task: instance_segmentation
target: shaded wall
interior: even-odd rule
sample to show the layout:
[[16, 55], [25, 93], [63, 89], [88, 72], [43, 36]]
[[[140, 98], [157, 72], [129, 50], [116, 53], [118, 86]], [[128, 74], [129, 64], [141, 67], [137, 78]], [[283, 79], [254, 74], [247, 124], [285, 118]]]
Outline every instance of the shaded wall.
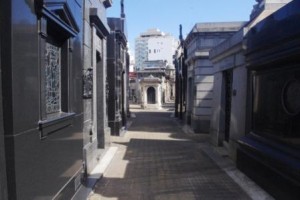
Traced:
[[108, 107], [109, 111], [108, 116], [109, 126], [111, 129], [111, 135], [122, 135], [125, 129], [127, 121], [127, 83], [128, 76], [127, 71], [128, 66], [127, 61], [127, 42], [126, 23], [125, 18], [108, 18], [108, 23], [110, 27], [111, 31], [108, 37], [107, 46], [107, 60], [108, 86], [109, 90], [108, 95]]
[[300, 179], [299, 172], [300, 168], [299, 135], [299, 89], [299, 80], [300, 75], [299, 66], [300, 61], [299, 56], [300, 33], [299, 18], [300, 1], [293, 1], [280, 9], [259, 23], [252, 27], [247, 36], [247, 48], [246, 55], [247, 67], [251, 74], [249, 83], [250, 107], [246, 112], [250, 116], [249, 127], [246, 136], [239, 140], [239, 147], [237, 153], [237, 167], [254, 180], [277, 199], [299, 199], [300, 195]]
[[[244, 40], [244, 36], [246, 33], [246, 28], [241, 28], [239, 31], [222, 43], [213, 48], [210, 52], [210, 59], [212, 60], [214, 67], [214, 90], [213, 111], [211, 121], [211, 127], [210, 132], [211, 136], [211, 140], [213, 144], [227, 147], [231, 158], [235, 159], [237, 140], [241, 137], [245, 135], [246, 111], [247, 93], [247, 72], [244, 54], [245, 50], [243, 44]], [[227, 77], [229, 73], [231, 76]]]
[[[6, 17], [1, 19], [1, 57], [3, 96], [3, 108], [5, 141], [6, 167], [8, 179], [8, 193], [9, 199], [29, 199], [42, 198], [47, 199], [52, 198], [57, 194], [63, 199], [70, 198], [79, 184], [82, 161], [82, 80], [81, 72], [82, 30], [82, 2], [78, 0], [61, 2], [61, 6], [67, 3], [67, 7], [60, 7], [61, 11], [59, 17], [54, 18], [53, 9], [40, 2], [12, 0], [1, 5], [1, 11]], [[62, 80], [61, 107], [61, 112], [53, 115], [47, 114], [45, 102], [45, 63], [47, 62], [45, 54], [45, 45], [51, 38], [61, 49]], [[63, 27], [60, 22], [66, 20], [66, 14], [70, 17], [70, 21], [65, 21], [67, 25]]]
[[108, 111], [109, 109], [108, 118], [108, 122], [109, 126], [111, 129], [111, 134], [114, 135], [120, 135], [122, 126], [122, 122], [120, 106], [121, 96], [121, 90], [120, 86], [121, 80], [120, 74], [118, 72], [119, 68], [118, 70], [119, 63], [117, 62], [119, 54], [120, 54], [119, 44], [117, 43], [116, 34], [117, 33], [113, 32], [108, 36], [107, 46], [108, 44], [107, 53], [107, 62], [108, 66], [107, 70], [108, 76], [108, 86], [109, 90], [108, 95]]
[[90, 173], [100, 161], [100, 157], [104, 152], [106, 147], [110, 146], [110, 131], [108, 127], [106, 98], [107, 88], [106, 89], [107, 81], [107, 73], [106, 50], [107, 35], [109, 34], [109, 28], [107, 24], [106, 13], [107, 5], [99, 1], [92, 1], [84, 0], [85, 5], [83, 23], [84, 23], [83, 46], [83, 92], [84, 122], [83, 129], [84, 149], [83, 149], [85, 168], [86, 173]]
[[231, 36], [240, 29], [244, 22], [221, 22], [217, 23], [200, 23], [196, 24], [185, 40], [185, 44], [187, 51], [187, 58], [186, 60], [188, 67], [187, 75], [188, 74], [187, 80], [191, 80], [192, 84], [192, 88], [188, 87], [186, 91], [189, 93], [187, 99], [193, 97], [193, 101], [187, 101], [187, 106], [190, 110], [191, 114], [191, 126], [194, 131], [198, 133], [209, 133], [210, 127], [210, 122], [212, 114], [213, 90], [214, 79], [213, 72], [213, 65], [209, 57], [209, 51], [216, 46]]
[[[1, 70], [2, 72], [1, 63], [1, 50], [2, 52], [1, 45], [1, 40], [0, 42], [0, 199], [6, 200], [7, 198], [7, 183], [6, 170], [5, 155], [4, 136], [3, 117], [2, 97], [2, 82], [1, 76], [2, 78]], [[0, 14], [0, 19], [2, 19], [1, 12]], [[0, 34], [0, 39], [1, 37], [1, 32]], [[1, 4], [0, 2], [0, 6], [1, 8]]]

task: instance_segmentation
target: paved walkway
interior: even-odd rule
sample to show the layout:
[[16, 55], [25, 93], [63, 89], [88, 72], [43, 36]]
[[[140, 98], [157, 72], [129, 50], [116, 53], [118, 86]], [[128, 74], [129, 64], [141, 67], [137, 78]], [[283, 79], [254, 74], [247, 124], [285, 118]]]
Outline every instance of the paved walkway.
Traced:
[[[246, 192], [223, 170], [216, 163], [208, 150], [207, 141], [207, 135], [201, 136], [192, 136], [184, 133], [175, 118], [171, 118], [171, 113], [169, 109], [158, 111], [150, 110], [132, 109], [136, 116], [124, 137], [112, 137], [112, 145], [118, 147], [117, 152], [101, 180], [97, 183], [93, 193], [89, 196], [89, 200], [109, 199], [128, 200], [188, 200], [199, 199], [203, 200], [226, 199], [234, 200], [239, 199], [245, 200], [250, 199], [270, 199], [262, 192], [262, 198], [251, 198], [251, 191]], [[254, 190], [256, 196], [260, 194], [259, 191]]]

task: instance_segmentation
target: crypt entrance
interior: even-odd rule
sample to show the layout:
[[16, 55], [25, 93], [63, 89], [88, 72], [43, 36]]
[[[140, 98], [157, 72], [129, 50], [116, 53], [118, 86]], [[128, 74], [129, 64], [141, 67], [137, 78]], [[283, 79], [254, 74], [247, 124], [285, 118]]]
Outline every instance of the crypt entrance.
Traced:
[[142, 78], [140, 81], [140, 85], [141, 97], [140, 96], [141, 102], [141, 107], [144, 108], [157, 108], [157, 109], [161, 108], [162, 98], [162, 81], [160, 78], [150, 75], [150, 76]]
[[147, 104], [155, 104], [156, 97], [155, 93], [155, 89], [153, 87], [149, 87], [147, 90]]

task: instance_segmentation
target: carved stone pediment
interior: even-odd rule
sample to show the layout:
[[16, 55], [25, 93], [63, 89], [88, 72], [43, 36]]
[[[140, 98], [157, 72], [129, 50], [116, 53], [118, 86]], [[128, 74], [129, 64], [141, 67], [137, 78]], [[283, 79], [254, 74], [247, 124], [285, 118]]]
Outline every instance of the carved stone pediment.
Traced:
[[107, 19], [105, 14], [106, 12], [104, 7], [99, 7], [97, 8], [90, 8], [90, 21], [92, 25], [96, 27], [97, 31], [100, 35], [100, 36], [104, 37], [108, 35], [109, 35], [110, 29], [107, 23]]
[[49, 19], [67, 31], [73, 36], [77, 35], [79, 31], [79, 27], [76, 22], [75, 17], [70, 8], [68, 4], [67, 0], [46, 0], [42, 1], [37, 1], [36, 6], [36, 12], [37, 12], [39, 16], [48, 18]]

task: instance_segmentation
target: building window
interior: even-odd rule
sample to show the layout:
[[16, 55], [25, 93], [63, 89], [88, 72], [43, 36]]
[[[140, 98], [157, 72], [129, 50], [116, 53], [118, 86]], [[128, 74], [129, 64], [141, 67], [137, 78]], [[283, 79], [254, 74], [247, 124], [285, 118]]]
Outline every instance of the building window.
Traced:
[[[40, 43], [41, 45], [41, 75], [41, 91], [40, 95], [41, 103], [41, 119], [39, 123], [40, 128], [41, 132], [41, 139], [45, 138], [50, 134], [55, 132], [52, 125], [55, 124], [56, 130], [70, 125], [72, 122], [71, 118], [76, 114], [71, 111], [69, 101], [69, 94], [73, 92], [69, 84], [70, 80], [70, 63], [72, 47], [71, 44], [71, 38], [64, 39], [56, 37], [50, 32], [52, 31], [47, 31], [46, 37], [41, 37]], [[52, 28], [49, 25], [48, 28]]]
[[50, 113], [60, 112], [61, 108], [61, 51], [60, 47], [57, 46], [50, 43], [46, 42], [45, 57], [45, 92], [46, 110], [46, 114], [52, 114]]
[[[283, 70], [272, 70], [260, 72], [260, 71], [255, 72], [252, 78], [253, 84], [252, 118], [252, 131], [257, 134], [266, 137], [271, 137], [276, 140], [287, 143], [292, 145], [299, 146], [300, 142], [300, 103], [300, 71], [297, 65]], [[275, 98], [269, 98], [271, 97], [277, 97]]]
[[151, 49], [149, 49], [149, 53], [151, 53]]
[[[58, 2], [54, 0], [40, 7], [38, 13], [41, 13], [38, 17], [39, 47], [40, 54], [39, 58], [40, 68], [40, 117], [39, 124], [41, 139], [43, 139], [57, 131], [72, 124], [72, 119], [75, 115], [75, 114], [70, 103], [70, 96], [72, 96], [75, 86], [69, 83], [75, 76], [71, 73], [72, 62], [73, 42], [73, 38], [77, 36], [79, 32], [78, 26], [66, 2], [62, 1]], [[48, 6], [53, 4], [49, 3], [54, 1], [56, 6]]]

